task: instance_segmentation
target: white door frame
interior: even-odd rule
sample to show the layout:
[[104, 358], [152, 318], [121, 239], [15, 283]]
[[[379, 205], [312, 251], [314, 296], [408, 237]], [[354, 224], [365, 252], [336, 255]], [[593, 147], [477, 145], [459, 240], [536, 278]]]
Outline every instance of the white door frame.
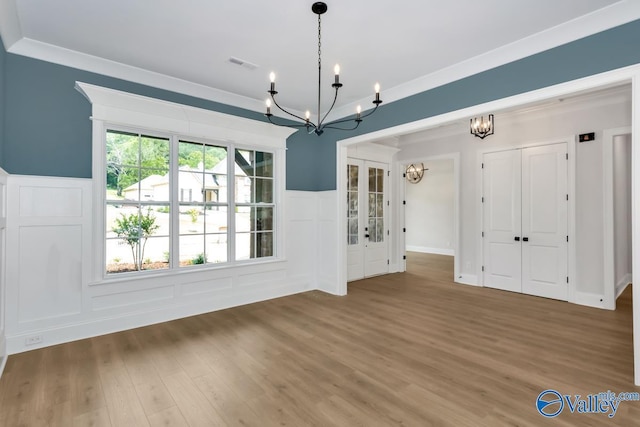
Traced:
[[613, 180], [614, 175], [613, 164], [613, 141], [615, 136], [630, 134], [632, 133], [632, 127], [623, 127], [619, 128], [608, 129], [603, 131], [602, 157], [603, 167], [603, 244], [604, 256], [603, 269], [605, 301], [605, 308], [615, 310], [617, 297], [616, 290], [614, 263], [614, 203]]
[[[640, 64], [618, 69], [493, 101], [469, 107], [416, 121], [337, 141], [336, 160], [337, 183], [343, 182], [346, 169], [347, 147], [353, 144], [395, 137], [428, 129], [451, 122], [514, 107], [591, 90], [632, 83], [632, 219], [639, 218], [639, 221], [632, 221], [633, 271], [640, 271], [640, 232], [640, 192], [640, 132], [633, 131], [640, 128]], [[635, 384], [640, 386], [640, 291], [633, 294], [634, 327], [633, 332], [634, 340]], [[335, 290], [337, 294], [346, 295], [346, 244], [340, 243], [336, 251], [337, 279]], [[338, 186], [338, 199], [337, 208], [334, 214], [338, 225], [336, 242], [346, 242], [346, 215], [342, 215], [346, 209], [346, 190]], [[569, 267], [571, 272], [572, 260], [570, 256]], [[570, 171], [570, 177], [576, 171]], [[392, 174], [392, 178], [398, 180], [396, 176]], [[572, 266], [575, 270], [575, 259]]]
[[402, 231], [406, 226], [406, 208], [401, 201], [406, 200], [406, 185], [410, 185], [402, 176], [408, 164], [442, 160], [453, 160], [453, 166], [454, 191], [453, 200], [453, 213], [454, 217], [453, 226], [454, 275], [453, 280], [458, 283], [475, 285], [469, 279], [460, 274], [460, 236], [459, 232], [460, 182], [460, 152], [454, 152], [445, 154], [432, 156], [425, 156], [414, 158], [410, 160], [401, 160], [397, 161], [394, 168], [398, 173], [400, 202], [398, 205], [401, 209], [401, 214], [397, 216], [399, 220], [398, 226], [393, 231], [399, 236], [398, 241], [398, 252], [400, 269], [398, 271], [406, 271], [406, 264], [402, 258], [406, 251], [406, 233]]

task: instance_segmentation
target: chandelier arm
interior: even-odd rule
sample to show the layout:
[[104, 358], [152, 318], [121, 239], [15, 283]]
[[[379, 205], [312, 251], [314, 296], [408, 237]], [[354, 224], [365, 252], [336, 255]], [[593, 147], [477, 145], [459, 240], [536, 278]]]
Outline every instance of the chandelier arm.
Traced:
[[342, 122], [337, 122], [331, 123], [323, 127], [323, 129], [330, 129], [343, 130], [348, 131], [357, 129], [361, 122], [362, 121], [356, 121], [356, 125], [354, 127], [350, 128], [346, 128], [334, 126], [335, 124], [343, 122], [347, 122], [345, 121], [340, 121]]
[[271, 117], [273, 115], [267, 115], [267, 118], [271, 124], [278, 126], [285, 127], [292, 127], [301, 128], [308, 127], [312, 127], [312, 123], [307, 126], [306, 124], [284, 124], [278, 123], [273, 121]]
[[304, 124], [298, 127], [305, 127], [309, 126], [315, 128], [317, 128], [317, 126], [311, 122], [309, 122], [305, 119], [299, 116], [288, 111], [280, 106], [277, 102], [273, 94], [271, 97], [276, 107], [283, 112], [304, 122]]
[[[322, 118], [322, 120], [318, 122], [318, 127], [321, 128], [323, 127], [322, 124], [325, 120], [334, 107], [337, 100], [338, 93], [339, 87], [336, 87], [335, 90], [335, 95], [332, 103], [331, 106]], [[330, 121], [329, 125], [331, 123]]]
[[[330, 122], [323, 126], [323, 128], [328, 128], [333, 125], [347, 122], [351, 121], [355, 121], [359, 122], [363, 120], [365, 118], [371, 115], [377, 110], [378, 106], [377, 104], [374, 109], [373, 109], [368, 113], [364, 115], [361, 115], [360, 119], [348, 118], [334, 121]], [[338, 129], [340, 128], [330, 127], [334, 129]]]

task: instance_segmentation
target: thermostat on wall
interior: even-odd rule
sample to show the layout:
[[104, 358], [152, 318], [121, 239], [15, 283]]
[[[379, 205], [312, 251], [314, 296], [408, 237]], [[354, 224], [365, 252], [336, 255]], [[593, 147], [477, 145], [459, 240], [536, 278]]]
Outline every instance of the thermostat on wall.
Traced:
[[581, 134], [579, 136], [579, 142], [584, 142], [593, 141], [595, 138], [595, 133], [593, 132], [589, 133]]

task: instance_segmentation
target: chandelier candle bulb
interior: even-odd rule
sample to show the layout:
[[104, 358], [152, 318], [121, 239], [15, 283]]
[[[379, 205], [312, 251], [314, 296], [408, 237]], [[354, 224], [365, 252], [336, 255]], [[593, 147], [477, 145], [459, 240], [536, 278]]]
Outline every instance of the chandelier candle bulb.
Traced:
[[374, 103], [380, 103], [380, 84], [378, 83], [376, 83], [374, 87], [375, 93], [375, 99]]
[[335, 83], [339, 83], [339, 79], [340, 67], [337, 63], [334, 68], [335, 78]]
[[267, 99], [266, 101], [267, 113], [265, 114], [270, 115], [271, 115], [271, 100]]
[[356, 120], [361, 120], [361, 107], [359, 104], [356, 109]]
[[269, 76], [270, 80], [270, 87], [271, 87], [270, 91], [273, 92], [275, 91], [275, 73], [273, 72], [271, 72]]

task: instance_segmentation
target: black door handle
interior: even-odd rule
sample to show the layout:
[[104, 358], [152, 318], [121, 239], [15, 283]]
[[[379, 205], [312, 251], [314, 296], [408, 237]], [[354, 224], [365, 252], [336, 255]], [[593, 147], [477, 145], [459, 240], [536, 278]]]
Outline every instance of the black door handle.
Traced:
[[369, 238], [371, 236], [369, 234], [365, 234], [365, 238]]
[[529, 239], [528, 237], [523, 237], [522, 240], [526, 242], [530, 240]]
[[520, 237], [517, 236], [513, 239], [516, 241], [520, 241]]

